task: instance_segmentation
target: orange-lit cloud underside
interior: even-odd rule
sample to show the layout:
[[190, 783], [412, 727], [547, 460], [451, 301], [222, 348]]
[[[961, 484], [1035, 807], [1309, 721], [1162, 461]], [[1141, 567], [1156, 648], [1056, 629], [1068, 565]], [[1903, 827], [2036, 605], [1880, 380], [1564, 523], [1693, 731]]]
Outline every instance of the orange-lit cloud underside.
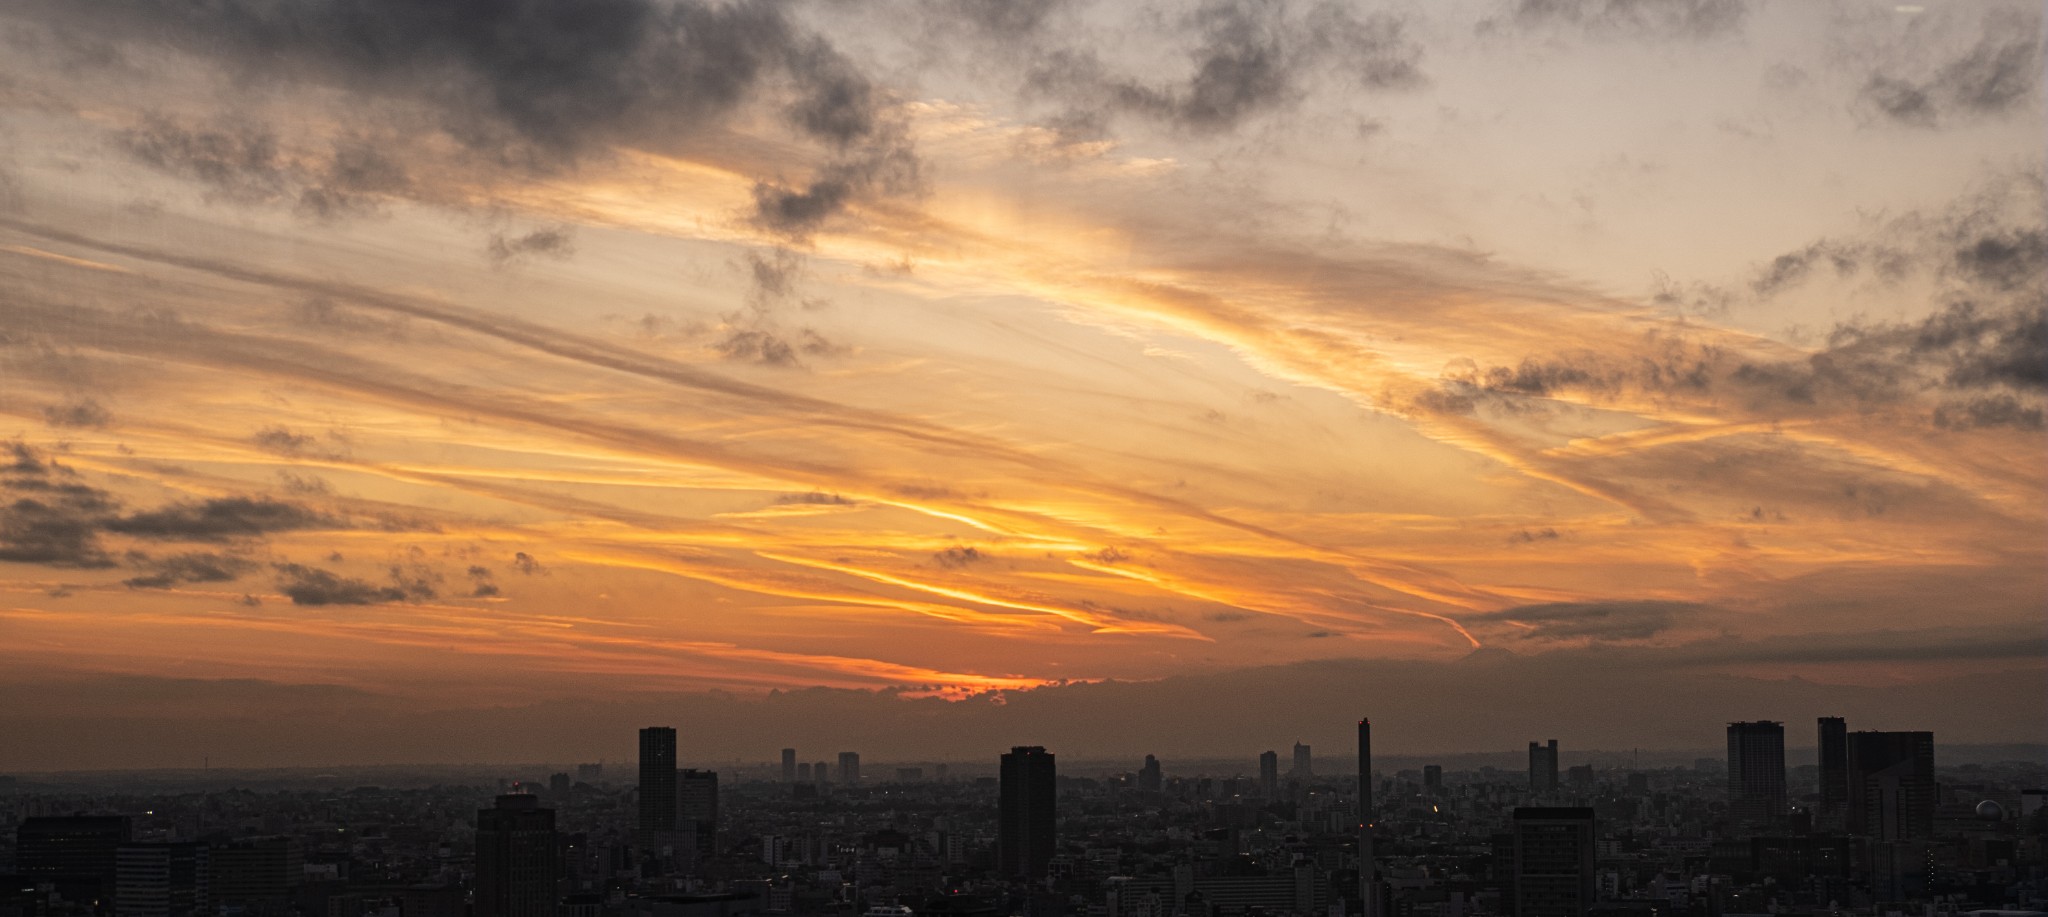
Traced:
[[[2040, 609], [2044, 473], [2038, 433], [2022, 425], [1932, 423], [1945, 397], [1934, 383], [1854, 397], [1774, 385], [1772, 373], [1811, 372], [1822, 350], [1456, 250], [1319, 236], [1305, 223], [1237, 230], [1183, 197], [1184, 166], [1103, 143], [1044, 150], [1042, 130], [963, 106], [913, 103], [893, 113], [939, 171], [924, 192], [862, 199], [807, 237], [780, 236], [745, 216], [766, 168], [804, 169], [804, 157], [734, 127], [729, 143], [656, 153], [624, 144], [585, 165], [518, 182], [434, 172], [435, 189], [341, 221], [219, 200], [104, 151], [22, 169], [28, 204], [0, 213], [0, 405], [21, 456], [10, 501], [66, 486], [100, 553], [53, 561], [58, 524], [22, 509], [0, 580], [0, 661], [47, 669], [340, 683], [458, 703], [614, 690], [825, 685], [954, 697], [1047, 684], [1336, 657], [1453, 658], [1478, 647], [1542, 648], [1609, 639], [1654, 643], [1921, 628], [1944, 596], [1967, 595], [1969, 625], [2019, 625]], [[292, 521], [254, 530], [165, 534], [149, 514], [243, 499]], [[1603, 632], [1517, 609], [1658, 603], [1655, 623]], [[574, 249], [477, 251], [479, 222], [573, 233]], [[63, 137], [142, 120], [142, 104], [41, 110]]]

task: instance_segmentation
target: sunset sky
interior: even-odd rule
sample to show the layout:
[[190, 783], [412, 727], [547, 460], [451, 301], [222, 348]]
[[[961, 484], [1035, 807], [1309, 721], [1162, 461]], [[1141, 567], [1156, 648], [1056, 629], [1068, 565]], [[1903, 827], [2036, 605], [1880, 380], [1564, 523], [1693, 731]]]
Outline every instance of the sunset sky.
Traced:
[[[420, 735], [529, 710], [538, 733], [718, 698], [756, 712], [692, 747], [761, 758], [791, 741], [766, 712], [848, 729], [893, 710], [1011, 711], [1159, 684], [1142, 704], [1190, 704], [1179, 683], [1286, 708], [1306, 683], [1400, 698], [1338, 698], [1325, 742], [1378, 702], [1451, 724], [1391, 749], [1505, 748], [1552, 733], [1583, 744], [1713, 746], [1721, 719], [1918, 708], [1851, 728], [1929, 728], [1958, 741], [2043, 741], [2048, 691], [2048, 308], [2040, 3], [1655, 0], [1087, 2], [1083, 0], [100, 0], [0, 0], [0, 684], [3, 769], [194, 764], [192, 746], [112, 747], [85, 741], [86, 724], [137, 716], [240, 737], [245, 763], [597, 756], [564, 741], [441, 749]], [[1562, 681], [1686, 719], [1652, 726], [1514, 706]], [[1296, 736], [1193, 730], [1181, 747], [1275, 747]], [[346, 748], [283, 749], [322, 721], [363, 723]], [[1055, 751], [1146, 752], [1101, 722]], [[1517, 667], [1493, 695], [1445, 690], [1479, 665]]]

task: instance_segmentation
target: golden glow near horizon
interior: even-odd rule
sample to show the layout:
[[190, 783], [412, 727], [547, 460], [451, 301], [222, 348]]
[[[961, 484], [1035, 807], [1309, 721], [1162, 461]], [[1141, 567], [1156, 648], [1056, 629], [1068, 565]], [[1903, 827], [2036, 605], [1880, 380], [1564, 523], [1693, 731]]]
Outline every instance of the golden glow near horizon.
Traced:
[[[347, 685], [454, 705], [634, 691], [822, 685], [954, 698], [1077, 680], [1136, 679], [1319, 659], [1453, 660], [1483, 646], [1527, 653], [1615, 645], [1675, 649], [1893, 632], [1903, 646], [1941, 627], [2024, 635], [2043, 611], [2042, 275], [2039, 43], [2002, 84], [1969, 69], [2040, 26], [2028, 3], [1930, 8], [1907, 25], [1850, 2], [1809, 10], [1722, 5], [1730, 21], [1704, 24], [1651, 5], [1560, 19], [1482, 2], [1395, 13], [1300, 2], [1142, 24], [1110, 5], [1058, 4], [1008, 51], [981, 21], [921, 6], [936, 59], [845, 9], [790, 5], [785, 29], [836, 35], [862, 124], [811, 111], [802, 67], [716, 103], [621, 78], [619, 119], [569, 83], [508, 89], [491, 61], [421, 59], [462, 84], [444, 94], [362, 74], [347, 48], [254, 49], [181, 37], [138, 0], [96, 64], [54, 37], [93, 16], [35, 4], [5, 14], [26, 50], [0, 77], [0, 383], [9, 514], [0, 532], [0, 664], [25, 672], [227, 678]], [[1816, 662], [1810, 679], [1882, 684], [1951, 674], [1955, 659], [1886, 651]], [[1230, 96], [1179, 73], [1208, 54], [1268, 54], [1272, 80]], [[1313, 16], [1380, 26], [1345, 53], [1306, 50]], [[237, 75], [275, 66], [276, 86], [247, 90]], [[1872, 57], [1817, 53], [1861, 41]], [[1738, 648], [1710, 665], [1747, 672]], [[1995, 664], [2038, 668], [2024, 648]]]

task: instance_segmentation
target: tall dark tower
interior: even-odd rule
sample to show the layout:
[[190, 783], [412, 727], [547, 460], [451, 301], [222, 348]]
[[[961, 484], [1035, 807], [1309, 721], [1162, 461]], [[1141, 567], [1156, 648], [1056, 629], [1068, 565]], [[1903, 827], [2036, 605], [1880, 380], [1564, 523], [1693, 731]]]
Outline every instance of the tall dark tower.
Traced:
[[1261, 795], [1269, 800], [1278, 798], [1279, 773], [1277, 752], [1269, 750], [1259, 754], [1259, 778]]
[[1528, 746], [1529, 756], [1529, 781], [1531, 793], [1540, 794], [1555, 793], [1559, 787], [1558, 741], [1552, 738], [1546, 745], [1531, 741]]
[[1880, 841], [1923, 840], [1933, 836], [1937, 789], [1934, 777], [1934, 749], [1932, 732], [1859, 732], [1848, 734], [1848, 830]]
[[1514, 917], [1584, 917], [1597, 896], [1595, 815], [1592, 808], [1523, 807], [1513, 810], [1513, 855]]
[[1769, 828], [1783, 821], [1787, 813], [1787, 794], [1783, 724], [1775, 721], [1731, 722], [1727, 728], [1730, 815], [1737, 823], [1757, 829]]
[[677, 813], [677, 749], [675, 729], [668, 727], [647, 727], [639, 732], [639, 828], [643, 844], [656, 845], [663, 842], [659, 836], [672, 834], [676, 831]]
[[1840, 812], [1848, 803], [1848, 761], [1846, 721], [1840, 717], [1822, 717], [1818, 719], [1819, 741], [1820, 792], [1823, 812]]
[[494, 808], [479, 810], [476, 838], [476, 880], [474, 917], [555, 917], [558, 904], [558, 847], [553, 810], [539, 807], [539, 798], [529, 795], [500, 795]]
[[1044, 875], [1056, 845], [1055, 831], [1056, 821], [1055, 803], [1056, 785], [1055, 756], [1038, 746], [1018, 746], [1000, 757], [998, 863], [1002, 876], [1036, 878]]
[[1376, 819], [1374, 811], [1370, 719], [1362, 718], [1358, 724], [1359, 817], [1360, 887], [1363, 917], [1380, 917], [1380, 906], [1374, 838]]
[[784, 783], [795, 783], [797, 779], [797, 751], [792, 748], [781, 749], [781, 760], [782, 778]]

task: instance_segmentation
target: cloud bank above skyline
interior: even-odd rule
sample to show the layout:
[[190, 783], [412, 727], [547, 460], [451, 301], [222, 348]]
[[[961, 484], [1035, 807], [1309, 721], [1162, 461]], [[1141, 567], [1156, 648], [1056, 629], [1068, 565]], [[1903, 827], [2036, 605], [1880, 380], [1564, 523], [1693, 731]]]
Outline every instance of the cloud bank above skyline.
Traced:
[[[1705, 689], [1869, 708], [1923, 690], [1927, 727], [1981, 741], [2039, 741], [2040, 709], [1961, 714], [1988, 683], [2043, 697], [2048, 538], [2048, 265], [2039, 5], [1527, 0], [1420, 5], [1252, 0], [1195, 4], [506, 0], [484, 4], [269, 0], [20, 2], [0, 5], [0, 551], [0, 692], [79, 684], [72, 717], [121, 713], [108, 678], [271, 686], [356, 712], [614, 709], [678, 692], [879, 691], [853, 720], [880, 728], [935, 703], [947, 722], [1033, 723], [1014, 711], [1113, 682], [1148, 710], [1182, 702], [1169, 686], [1246, 672], [1248, 697], [1292, 708], [1288, 672], [1343, 670], [1314, 684], [1469, 725], [1474, 743], [1513, 743], [1485, 707], [1552, 676], [1672, 704]], [[179, 708], [180, 722], [232, 722], [251, 701], [227, 688]], [[0, 767], [89, 766], [98, 753], [57, 738]], [[1498, 658], [1523, 667], [1486, 693], [1443, 686]], [[1585, 741], [1627, 744], [1624, 721]]]

